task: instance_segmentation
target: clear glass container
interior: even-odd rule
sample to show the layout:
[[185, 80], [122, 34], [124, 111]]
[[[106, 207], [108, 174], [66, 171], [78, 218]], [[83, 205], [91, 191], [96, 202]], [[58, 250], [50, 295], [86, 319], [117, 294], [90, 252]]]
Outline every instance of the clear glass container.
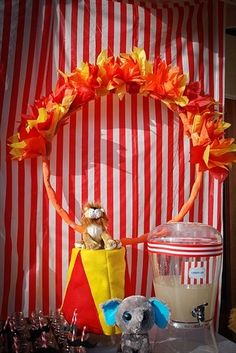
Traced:
[[[184, 223], [170, 223], [159, 226], [150, 233], [148, 239], [148, 248], [152, 263], [154, 288], [156, 297], [166, 302], [171, 311], [170, 324], [169, 330], [173, 337], [172, 341], [168, 336], [168, 344], [172, 343], [173, 347], [168, 350], [171, 352], [193, 352], [192, 348], [183, 350], [183, 344], [185, 344], [186, 338], [194, 337], [194, 332], [199, 339], [196, 345], [206, 348], [200, 352], [217, 352], [212, 326], [215, 311], [217, 295], [219, 286], [219, 277], [221, 269], [223, 247], [221, 234], [217, 230], [210, 226], [198, 223]], [[177, 340], [183, 340], [178, 351]], [[196, 330], [193, 332], [187, 331], [191, 329]]]

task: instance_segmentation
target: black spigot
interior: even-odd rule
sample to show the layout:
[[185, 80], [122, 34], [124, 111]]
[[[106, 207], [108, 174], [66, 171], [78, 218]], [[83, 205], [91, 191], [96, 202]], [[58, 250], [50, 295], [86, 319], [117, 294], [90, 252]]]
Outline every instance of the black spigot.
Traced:
[[192, 316], [196, 318], [197, 318], [198, 323], [201, 325], [205, 320], [205, 307], [208, 306], [208, 303], [203, 303], [203, 304], [196, 306], [198, 307], [193, 308], [192, 312]]

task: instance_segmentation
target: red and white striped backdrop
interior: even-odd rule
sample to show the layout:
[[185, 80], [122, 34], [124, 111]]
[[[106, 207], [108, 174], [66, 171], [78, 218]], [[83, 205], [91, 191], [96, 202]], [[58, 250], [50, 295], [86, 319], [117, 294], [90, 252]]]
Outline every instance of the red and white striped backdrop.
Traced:
[[[43, 309], [46, 313], [60, 306], [65, 286], [70, 253], [77, 235], [63, 222], [49, 203], [43, 184], [40, 158], [19, 162], [10, 160], [7, 153], [7, 138], [16, 132], [22, 112], [26, 114], [27, 104], [42, 96], [48, 94], [57, 81], [57, 69], [69, 72], [83, 61], [94, 63], [101, 50], [107, 48], [109, 53], [130, 52], [134, 46], [144, 48], [150, 61], [159, 55], [169, 63], [180, 66], [184, 73], [189, 73], [189, 80], [202, 80], [203, 89], [217, 100], [223, 101], [224, 52], [223, 23], [224, 10], [222, 2], [212, 1], [156, 2], [150, 7], [144, 2], [101, 0], [66, 1], [28, 0], [6, 0], [0, 2], [1, 74], [0, 78], [1, 156], [0, 275], [0, 307], [2, 317], [16, 310], [22, 310], [27, 314], [36, 309]], [[121, 101], [115, 96], [108, 96], [91, 102], [76, 114], [72, 115], [68, 123], [54, 140], [50, 159], [52, 176], [51, 182], [57, 193], [59, 201], [75, 220], [79, 222], [81, 205], [86, 201], [100, 200], [108, 213], [110, 230], [115, 238], [140, 235], [176, 215], [188, 195], [194, 179], [194, 168], [189, 165], [189, 142], [183, 135], [183, 129], [179, 120], [159, 102], [140, 96], [128, 95]], [[193, 209], [184, 220], [194, 220], [213, 225], [221, 231], [222, 223], [222, 187], [206, 173], [202, 189]], [[152, 290], [152, 275], [145, 244], [127, 250], [129, 269], [137, 293], [150, 295]]]

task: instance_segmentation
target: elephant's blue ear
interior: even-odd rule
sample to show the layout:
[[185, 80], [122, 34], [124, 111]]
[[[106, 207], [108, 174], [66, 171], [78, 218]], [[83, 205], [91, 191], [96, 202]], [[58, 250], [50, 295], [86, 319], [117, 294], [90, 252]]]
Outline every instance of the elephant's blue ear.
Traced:
[[116, 321], [116, 314], [119, 306], [122, 301], [121, 299], [112, 299], [100, 305], [101, 308], [103, 312], [105, 319], [107, 325], [111, 326], [115, 325]]
[[165, 328], [167, 326], [169, 319], [170, 315], [170, 311], [167, 305], [161, 301], [155, 298], [150, 298], [149, 301], [151, 303], [154, 313], [154, 320], [156, 325], [161, 328]]

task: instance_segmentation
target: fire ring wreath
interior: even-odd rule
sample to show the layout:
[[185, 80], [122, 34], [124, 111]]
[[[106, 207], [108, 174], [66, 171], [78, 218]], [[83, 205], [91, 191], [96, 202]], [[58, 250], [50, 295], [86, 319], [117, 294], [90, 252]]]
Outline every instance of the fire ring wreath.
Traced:
[[[30, 107], [29, 115], [23, 115], [17, 133], [9, 138], [10, 153], [13, 159], [21, 160], [38, 156], [42, 156], [42, 163], [44, 182], [48, 196], [53, 205], [64, 221], [76, 231], [83, 232], [82, 227], [71, 219], [67, 211], [63, 209], [57, 200], [56, 194], [50, 183], [50, 172], [48, 160], [50, 153], [53, 138], [66, 122], [70, 115], [78, 110], [88, 102], [98, 97], [110, 94], [117, 94], [121, 100], [126, 93], [133, 94], [139, 94], [161, 101], [179, 117], [183, 124], [185, 135], [191, 140], [190, 163], [194, 164], [196, 169], [195, 181], [188, 199], [183, 205], [178, 215], [174, 216], [171, 221], [181, 221], [191, 208], [198, 194], [201, 185], [203, 174], [207, 170], [221, 182], [225, 179], [233, 162], [236, 162], [236, 145], [233, 138], [225, 138], [224, 132], [231, 125], [223, 120], [223, 116], [217, 109], [219, 104], [209, 95], [202, 92], [200, 82], [188, 82], [187, 75], [181, 72], [179, 67], [173, 67], [160, 58], [155, 58], [154, 62], [147, 61], [144, 49], [135, 47], [130, 54], [124, 53], [116, 57], [112, 56], [108, 57], [106, 51], [102, 51], [97, 58], [96, 64], [82, 63], [80, 67], [67, 74], [60, 71], [55, 90], [47, 96], [35, 101]], [[147, 236], [145, 234], [135, 239], [127, 238], [120, 239], [124, 245], [145, 241]]]

